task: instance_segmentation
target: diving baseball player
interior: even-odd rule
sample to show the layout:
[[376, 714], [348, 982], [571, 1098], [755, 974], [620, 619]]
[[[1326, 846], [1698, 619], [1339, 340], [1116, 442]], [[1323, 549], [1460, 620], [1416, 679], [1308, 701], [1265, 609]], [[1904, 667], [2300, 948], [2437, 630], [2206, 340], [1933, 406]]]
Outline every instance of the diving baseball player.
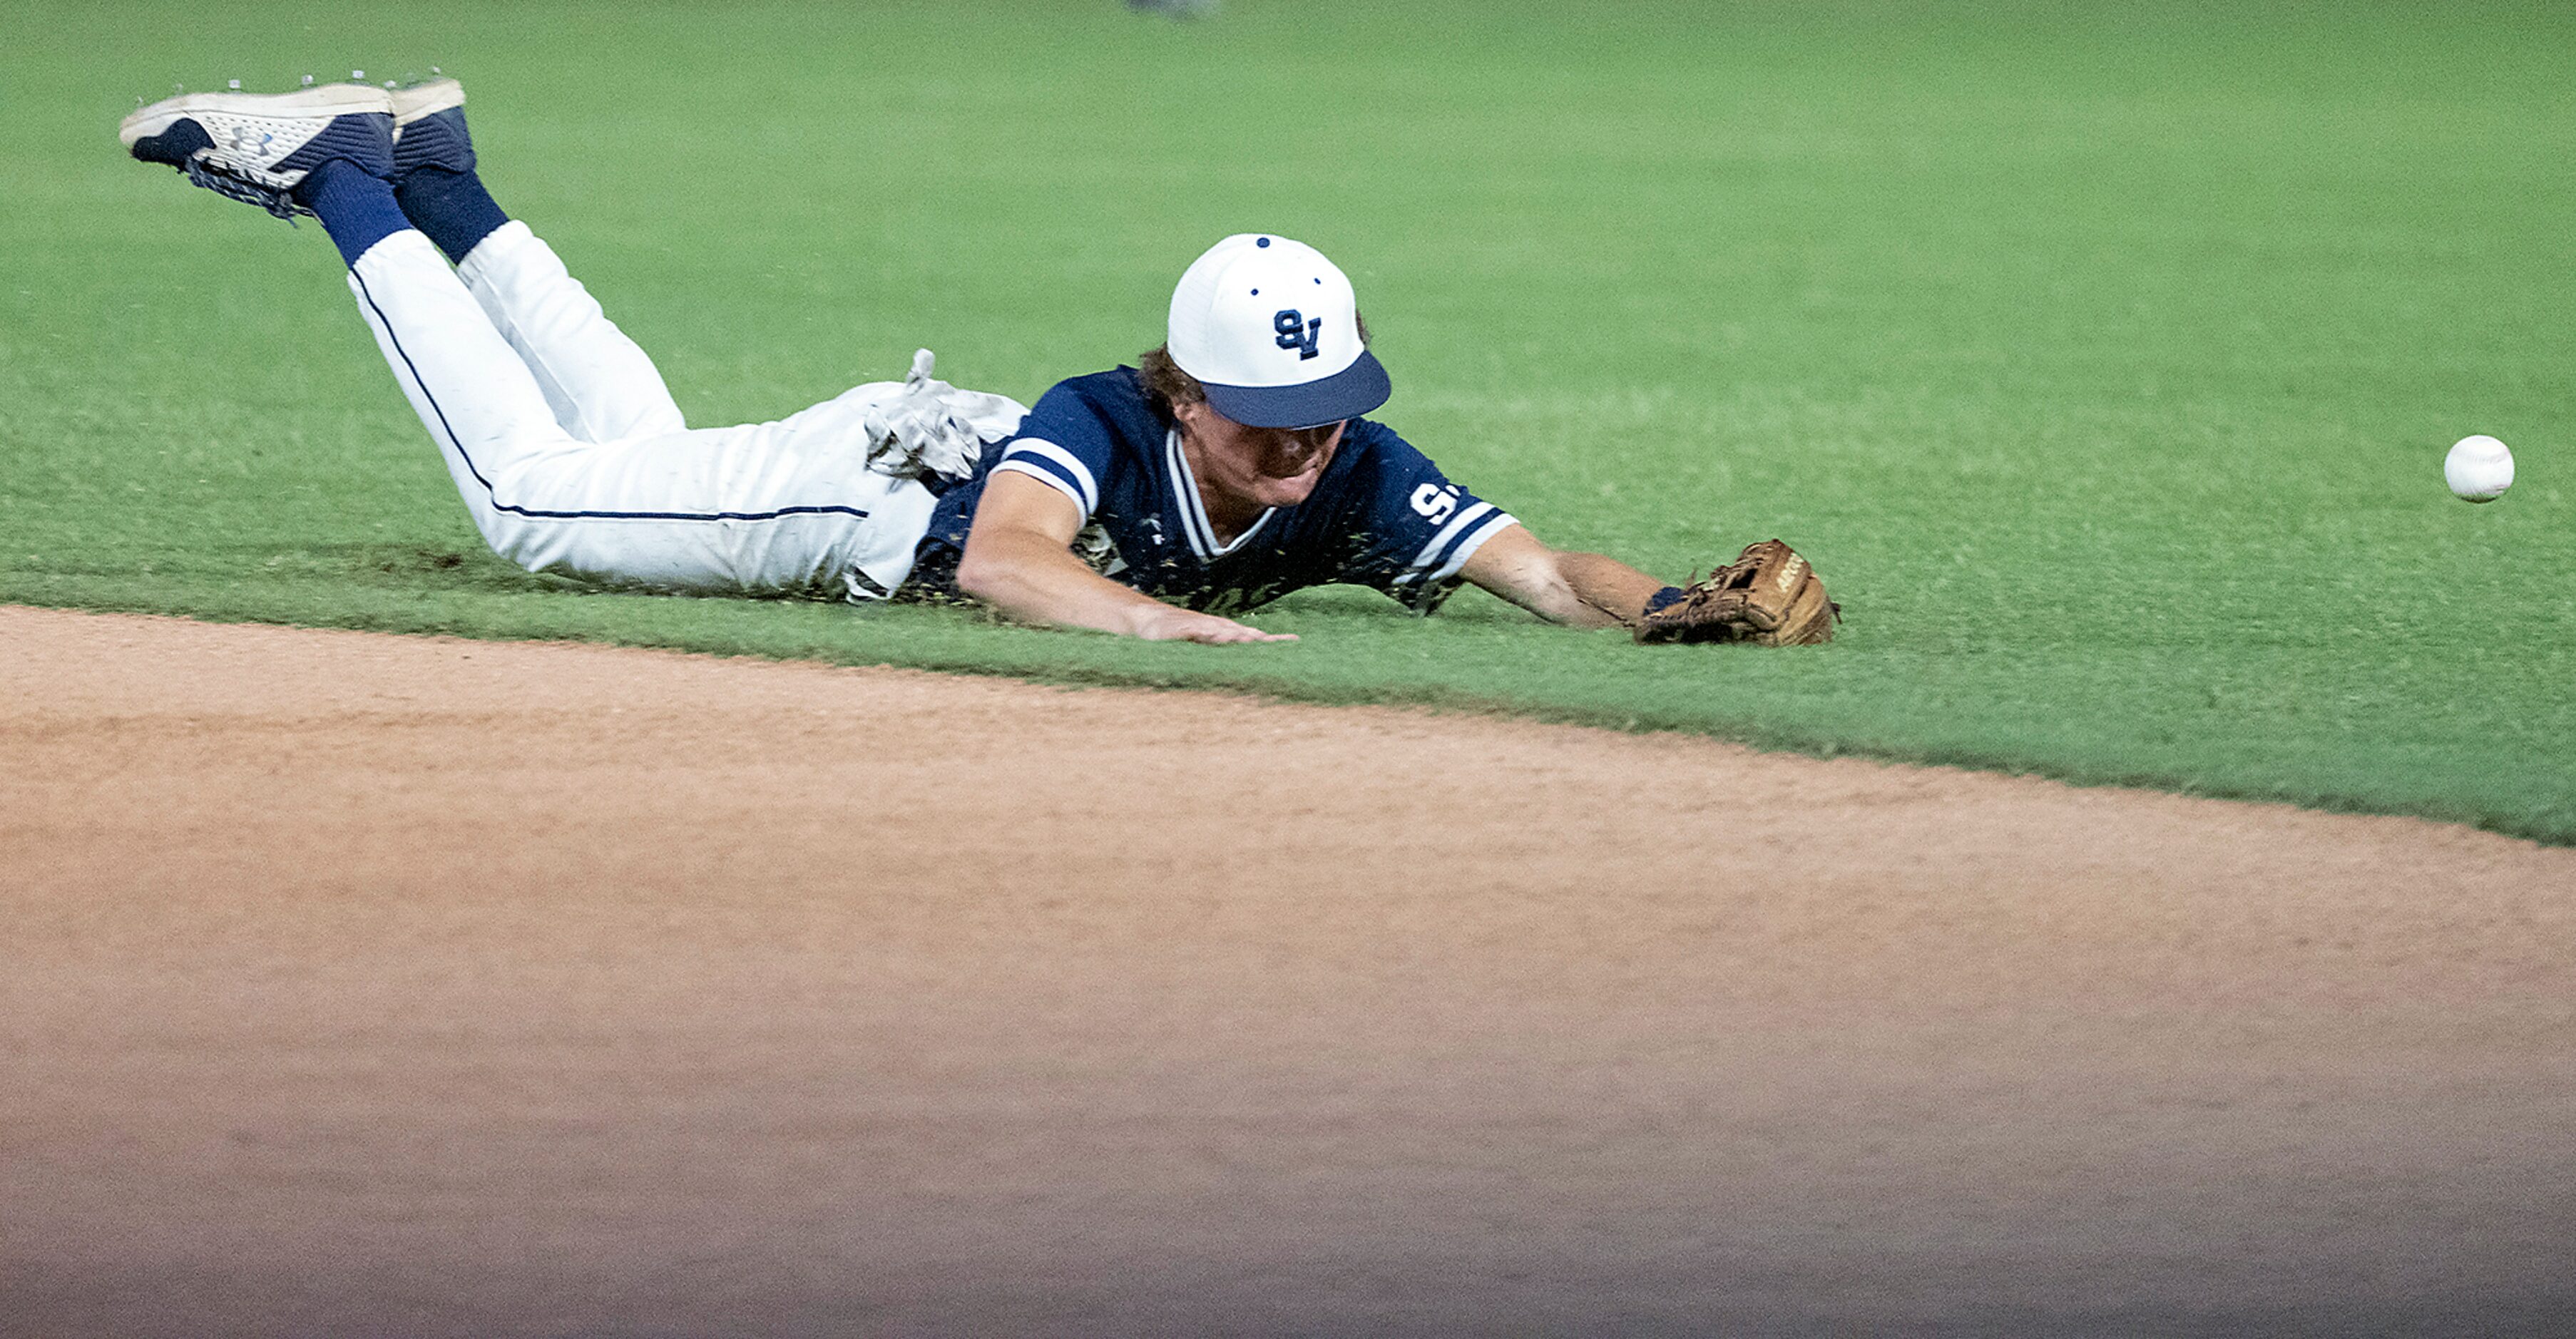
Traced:
[[1599, 555], [1552, 549], [1368, 415], [1390, 396], [1389, 375], [1367, 347], [1349, 280], [1316, 250], [1272, 233], [1226, 237], [1192, 264], [1172, 296], [1166, 342], [1131, 366], [1059, 382], [1034, 408], [936, 381], [926, 350], [903, 382], [870, 383], [773, 423], [690, 430], [655, 368], [534, 233], [502, 212], [477, 176], [458, 82], [443, 78], [400, 91], [337, 83], [286, 94], [185, 94], [133, 113], [119, 130], [133, 157], [173, 165], [197, 184], [284, 216], [315, 215], [348, 264], [351, 290], [395, 377], [441, 451], [478, 530], [495, 552], [530, 570], [656, 590], [978, 601], [1018, 620], [1209, 643], [1282, 640], [1230, 617], [1307, 585], [1366, 584], [1425, 614], [1468, 581], [1559, 624], [1631, 627], [1641, 640], [1826, 641], [1836, 613], [1806, 562], [1774, 540], [1685, 590]]

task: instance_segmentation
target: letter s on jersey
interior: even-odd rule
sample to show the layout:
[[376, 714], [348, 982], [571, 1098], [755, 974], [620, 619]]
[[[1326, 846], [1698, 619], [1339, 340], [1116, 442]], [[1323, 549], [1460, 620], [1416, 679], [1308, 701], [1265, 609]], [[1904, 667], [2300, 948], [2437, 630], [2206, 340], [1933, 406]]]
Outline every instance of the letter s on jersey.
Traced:
[[1435, 526], [1444, 523], [1456, 509], [1460, 491], [1454, 483], [1445, 487], [1434, 483], [1423, 483], [1413, 493], [1410, 500], [1413, 508]]

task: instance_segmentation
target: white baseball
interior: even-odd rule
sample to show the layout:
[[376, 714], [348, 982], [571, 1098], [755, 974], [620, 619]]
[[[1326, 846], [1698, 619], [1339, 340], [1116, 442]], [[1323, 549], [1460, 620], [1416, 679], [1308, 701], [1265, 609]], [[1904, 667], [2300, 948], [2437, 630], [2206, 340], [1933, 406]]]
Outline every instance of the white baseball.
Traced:
[[2496, 438], [2480, 434], [2463, 438], [2450, 449], [2444, 464], [2444, 475], [2450, 489], [2458, 496], [2473, 503], [2484, 503], [2500, 497], [2514, 482], [2514, 460], [2508, 447]]

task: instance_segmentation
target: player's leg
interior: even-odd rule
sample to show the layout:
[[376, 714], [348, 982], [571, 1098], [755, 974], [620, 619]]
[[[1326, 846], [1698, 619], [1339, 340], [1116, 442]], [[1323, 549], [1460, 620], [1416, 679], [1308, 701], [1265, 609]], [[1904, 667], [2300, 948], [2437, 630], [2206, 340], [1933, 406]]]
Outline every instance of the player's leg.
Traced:
[[[500, 210], [479, 177], [459, 82], [440, 79], [395, 93], [395, 194], [407, 217], [446, 254], [500, 332], [527, 364], [568, 432], [581, 439], [604, 442], [681, 432], [681, 418], [650, 359], [615, 325], [541, 238]], [[836, 496], [877, 487], [879, 475], [848, 482], [840, 476], [865, 469], [908, 478], [927, 472], [958, 476], [970, 470], [982, 444], [1006, 438], [1028, 411], [1006, 397], [962, 390], [932, 378], [932, 360], [923, 350], [904, 383], [869, 383], [779, 422], [698, 439], [713, 454], [701, 461], [655, 454], [649, 478], [706, 477], [693, 497], [779, 480], [781, 497]], [[788, 517], [730, 537], [732, 566], [780, 583], [795, 580], [801, 550], [781, 538], [828, 522]], [[899, 585], [900, 571], [882, 554], [859, 563], [868, 579], [851, 583], [854, 594]], [[899, 490], [880, 506], [909, 508], [920, 502], [919, 490]], [[730, 510], [753, 509], [757, 501], [738, 498]], [[710, 542], [704, 530], [691, 532], [690, 544]], [[618, 457], [602, 456], [592, 464], [604, 470]]]
[[563, 427], [578, 439], [597, 442], [684, 430], [682, 415], [650, 357], [615, 325], [541, 238], [498, 208], [476, 172], [477, 159], [465, 124], [463, 87], [450, 77], [392, 92], [395, 127], [393, 183], [397, 202], [410, 222], [446, 254], [497, 330], [526, 363]]
[[[652, 362], [604, 313], [545, 243], [498, 207], [478, 175], [459, 82], [444, 78], [391, 94], [396, 116], [394, 193], [407, 218], [447, 254], [496, 327], [527, 364], [566, 430], [582, 440], [603, 441], [682, 430], [681, 416]], [[886, 410], [871, 422], [875, 439], [892, 438], [909, 457], [906, 469], [958, 474], [972, 461], [975, 442], [1006, 437], [1027, 410], [1004, 397], [964, 391], [931, 379], [931, 363], [923, 353], [905, 383], [864, 386], [832, 402], [868, 401]]]
[[328, 85], [285, 95], [205, 94], [172, 99], [137, 112], [120, 126], [120, 136], [136, 158], [176, 166], [197, 184], [258, 205], [284, 219], [304, 212], [317, 216], [351, 268], [351, 283], [393, 370], [442, 452], [478, 527], [495, 549], [511, 557], [510, 522], [491, 494], [490, 475], [521, 458], [570, 442], [525, 366], [506, 345], [427, 240], [408, 226], [383, 178], [391, 172], [391, 111], [384, 91], [352, 85]]
[[122, 135], [139, 159], [175, 164], [201, 184], [286, 216], [299, 211], [316, 215], [349, 264], [351, 290], [399, 383], [438, 445], [478, 529], [496, 552], [532, 570], [663, 589], [741, 593], [836, 592], [854, 569], [888, 589], [902, 581], [933, 500], [923, 487], [868, 470], [861, 421], [876, 406], [859, 392], [776, 423], [586, 444], [564, 431], [534, 377], [427, 238], [409, 226], [390, 189], [390, 109], [381, 91], [343, 88], [276, 96], [204, 95], [157, 105], [128, 119]]
[[492, 549], [529, 570], [659, 590], [710, 593], [838, 595], [901, 584], [934, 501], [927, 489], [868, 470], [860, 405], [827, 404], [773, 423], [649, 434], [600, 443], [578, 441], [553, 419], [535, 379], [485, 318], [480, 306], [421, 233], [405, 230], [374, 245], [351, 264], [350, 286], [407, 396], [441, 446], [461, 494]]

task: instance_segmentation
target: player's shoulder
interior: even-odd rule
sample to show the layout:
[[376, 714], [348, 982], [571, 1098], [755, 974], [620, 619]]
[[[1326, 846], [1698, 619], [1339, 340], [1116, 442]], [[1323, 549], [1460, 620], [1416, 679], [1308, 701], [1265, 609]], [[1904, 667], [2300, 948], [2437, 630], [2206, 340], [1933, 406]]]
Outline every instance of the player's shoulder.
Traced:
[[1350, 524], [1373, 525], [1367, 518], [1401, 507], [1412, 492], [1425, 481], [1441, 478], [1436, 466], [1392, 429], [1375, 420], [1360, 418], [1347, 421], [1342, 440], [1312, 499], [1316, 511], [1346, 518]]
[[1108, 371], [1067, 378], [1048, 390], [1019, 429], [1013, 443], [1047, 443], [1092, 460], [1096, 469], [1115, 457], [1158, 451], [1170, 424], [1145, 390], [1141, 378], [1133, 367], [1119, 366]]
[[1124, 399], [1142, 399], [1142, 384], [1136, 368], [1122, 364], [1108, 370], [1065, 378], [1057, 383], [1052, 390], [1077, 398], [1098, 402], [1113, 402]]
[[1374, 477], [1391, 474], [1410, 475], [1429, 463], [1426, 456], [1390, 427], [1373, 419], [1357, 418], [1347, 423], [1337, 456], [1348, 462], [1350, 474], [1355, 477]]
[[1060, 380], [1040, 399], [1039, 408], [1067, 412], [1085, 412], [1105, 420], [1122, 422], [1155, 418], [1155, 408], [1136, 369], [1124, 365], [1105, 371]]

